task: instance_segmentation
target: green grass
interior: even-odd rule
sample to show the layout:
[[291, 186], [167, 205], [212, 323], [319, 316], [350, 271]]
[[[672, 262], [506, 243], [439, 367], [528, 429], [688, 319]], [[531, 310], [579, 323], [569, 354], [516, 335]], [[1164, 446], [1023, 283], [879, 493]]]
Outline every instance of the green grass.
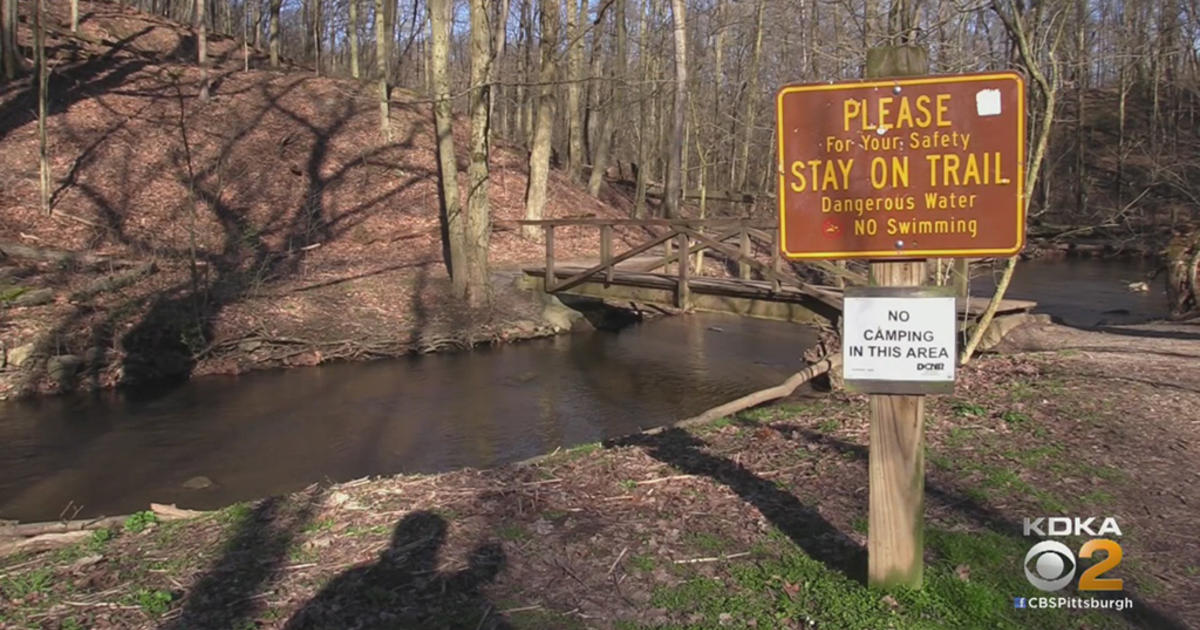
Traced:
[[984, 417], [988, 415], [988, 409], [982, 405], [966, 401], [956, 400], [951, 403], [951, 408], [955, 416], [962, 417]]
[[626, 479], [620, 481], [618, 485], [625, 491], [630, 491], [634, 490], [638, 486], [637, 481], [630, 479]]
[[1110, 504], [1115, 501], [1115, 496], [1111, 493], [1103, 490], [1097, 489], [1082, 495], [1078, 497], [1080, 503], [1086, 506], [1105, 506]]
[[[652, 605], [695, 617], [687, 627], [704, 628], [719, 626], [724, 612], [728, 627], [783, 627], [785, 618], [804, 627], [870, 630], [887, 628], [921, 630], [976, 628], [1002, 629], [1087, 627], [1092, 628], [1122, 627], [1116, 620], [1098, 613], [1056, 610], [1014, 610], [1012, 597], [1035, 595], [1019, 568], [1026, 546], [1024, 541], [989, 532], [951, 532], [932, 530], [926, 532], [926, 546], [935, 560], [926, 565], [924, 586], [921, 590], [894, 589], [890, 593], [865, 586], [815, 560], [790, 543], [772, 543], [756, 562], [730, 565], [728, 578], [720, 579], [692, 574], [677, 586], [661, 587], [652, 592]], [[956, 569], [964, 566], [969, 577], [964, 581]]]
[[139, 533], [145, 530], [152, 525], [158, 523], [158, 517], [152, 512], [147, 510], [132, 514], [125, 519], [123, 526], [124, 530], [131, 533]]
[[499, 526], [496, 531], [497, 535], [505, 540], [515, 542], [522, 542], [530, 539], [531, 535], [529, 531], [525, 529], [522, 525], [515, 523], [510, 523]]
[[647, 572], [652, 571], [655, 567], [657, 563], [654, 557], [650, 555], [636, 555], [629, 558], [629, 565], [636, 570]]
[[1034, 387], [1029, 383], [1022, 381], [1014, 381], [1010, 387], [1009, 393], [1012, 399], [1017, 402], [1030, 400], [1036, 397], [1037, 393]]
[[336, 523], [336, 519], [330, 517], [323, 519], [310, 522], [305, 525], [303, 529], [303, 533], [314, 533], [331, 530]]
[[853, 530], [864, 535], [868, 533], [869, 522], [867, 516], [855, 516], [851, 523], [851, 526]]
[[29, 291], [29, 287], [15, 286], [5, 286], [0, 288], [0, 302], [6, 303], [16, 299], [21, 295]]
[[374, 525], [370, 526], [351, 526], [345, 532], [347, 536], [353, 537], [380, 536], [384, 535], [391, 531], [392, 527], [388, 525]]
[[53, 585], [53, 575], [51, 569], [42, 567], [30, 571], [6, 577], [0, 580], [0, 592], [5, 599], [14, 600], [22, 599], [30, 595], [47, 593]]
[[567, 450], [567, 453], [573, 455], [583, 455], [592, 453], [600, 450], [602, 446], [600, 442], [592, 442], [590, 443], [586, 443], [575, 446]]
[[841, 423], [838, 420], [830, 418], [831, 419], [824, 419], [817, 424], [817, 430], [823, 433], [831, 433], [835, 431], [839, 428]]
[[1011, 410], [1007, 410], [1000, 416], [1003, 421], [1011, 426], [1022, 426], [1030, 424], [1032, 420], [1029, 415], [1019, 411]]
[[251, 505], [245, 502], [241, 502], [229, 506], [219, 511], [216, 517], [221, 522], [230, 525], [239, 525], [249, 518], [252, 512]]
[[685, 535], [685, 540], [692, 546], [703, 552], [717, 554], [728, 550], [730, 546], [729, 541], [717, 535], [706, 532], [693, 532]]
[[128, 598], [130, 604], [139, 606], [147, 615], [154, 617], [160, 616], [169, 610], [174, 599], [172, 594], [168, 590], [140, 588]]

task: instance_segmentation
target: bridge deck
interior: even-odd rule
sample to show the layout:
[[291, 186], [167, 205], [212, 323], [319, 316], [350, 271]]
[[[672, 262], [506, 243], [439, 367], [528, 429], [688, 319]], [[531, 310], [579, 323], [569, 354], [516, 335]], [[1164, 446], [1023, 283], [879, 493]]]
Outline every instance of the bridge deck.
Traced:
[[[808, 285], [804, 288], [782, 283], [777, 292], [771, 281], [699, 276], [692, 276], [687, 279], [691, 293], [786, 303], [811, 304], [814, 298], [840, 309], [842, 291], [834, 287]], [[610, 283], [606, 283], [606, 272], [596, 272], [586, 280], [586, 284], [604, 286], [615, 285], [672, 291], [678, 286], [678, 276], [623, 269], [619, 266], [613, 270]], [[1036, 306], [1036, 302], [1025, 300], [1003, 299], [997, 311], [997, 315], [1031, 311]], [[987, 305], [988, 297], [973, 296], [970, 300], [960, 301], [959, 308], [960, 313], [966, 312], [970, 318], [979, 317]], [[584, 271], [590, 267], [577, 264], [555, 264], [554, 275], [559, 279], [568, 278]], [[544, 267], [530, 267], [523, 270], [529, 275], [544, 278], [546, 272]]]

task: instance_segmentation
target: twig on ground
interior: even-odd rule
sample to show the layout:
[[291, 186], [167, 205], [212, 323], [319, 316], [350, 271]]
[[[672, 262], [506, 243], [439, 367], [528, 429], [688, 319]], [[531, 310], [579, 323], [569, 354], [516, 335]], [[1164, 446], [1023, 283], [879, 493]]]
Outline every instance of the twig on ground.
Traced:
[[628, 547], [625, 547], [611, 565], [609, 569], [607, 574], [611, 576], [615, 569], [626, 554], [628, 550]]
[[675, 560], [673, 564], [689, 564], [715, 562], [739, 558], [749, 556], [751, 552], [740, 552], [737, 553], [711, 557], [706, 557], [687, 559]]

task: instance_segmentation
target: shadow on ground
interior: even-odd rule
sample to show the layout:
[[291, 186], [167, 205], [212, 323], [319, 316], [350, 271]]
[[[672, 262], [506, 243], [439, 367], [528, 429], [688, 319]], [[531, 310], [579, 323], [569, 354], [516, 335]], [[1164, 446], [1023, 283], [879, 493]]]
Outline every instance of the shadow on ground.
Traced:
[[[976, 525], [1025, 545], [1029, 545], [1029, 540], [1021, 535], [1021, 524], [1002, 515], [996, 510], [973, 500], [959, 488], [948, 486], [926, 476], [925, 483], [926, 500], [943, 506], [963, 516]], [[1129, 597], [1134, 601], [1133, 606], [1120, 612], [1112, 612], [1111, 615], [1119, 615], [1132, 626], [1149, 630], [1187, 630], [1188, 626], [1181, 620], [1149, 604], [1132, 591], [1125, 590], [1114, 596]], [[834, 451], [867, 462], [869, 450], [864, 446], [784, 423], [772, 425], [779, 430], [795, 431], [805, 440]], [[1079, 596], [1079, 592], [1072, 592], [1071, 596]], [[754, 423], [746, 423], [750, 426], [761, 426]]]
[[426, 510], [407, 514], [395, 527], [390, 547], [382, 553], [376, 563], [344, 572], [331, 581], [283, 626], [288, 630], [331, 630], [340, 628], [387, 629], [450, 628], [506, 630], [510, 625], [481, 592], [482, 587], [494, 581], [505, 565], [505, 556], [500, 544], [487, 544], [477, 547], [471, 554], [466, 568], [454, 573], [440, 573], [437, 568], [439, 550], [445, 543], [447, 524], [442, 517]]
[[747, 502], [753, 505], [773, 524], [811, 557], [861, 583], [866, 583], [866, 551], [819, 514], [815, 508], [805, 504], [796, 497], [731, 460], [705, 452], [706, 442], [682, 429], [672, 428], [656, 434], [631, 436], [611, 442], [615, 446], [641, 446], [653, 457], [676, 468], [684, 473], [707, 476], [727, 486]]

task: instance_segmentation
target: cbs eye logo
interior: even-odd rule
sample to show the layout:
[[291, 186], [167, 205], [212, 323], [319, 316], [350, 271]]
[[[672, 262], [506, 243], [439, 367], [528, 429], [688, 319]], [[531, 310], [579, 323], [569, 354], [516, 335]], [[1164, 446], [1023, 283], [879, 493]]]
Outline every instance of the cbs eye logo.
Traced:
[[[1075, 576], [1077, 568], [1076, 556], [1065, 544], [1050, 539], [1032, 545], [1025, 557], [1024, 564], [1025, 577], [1034, 587], [1046, 592], [1058, 591], [1070, 584]], [[1123, 554], [1121, 546], [1111, 539], [1091, 539], [1082, 545], [1078, 553], [1078, 558], [1090, 558], [1099, 550], [1107, 553], [1105, 558], [1084, 570], [1079, 579], [1079, 591], [1114, 591], [1123, 589], [1123, 580], [1116, 578], [1101, 578], [1104, 574], [1120, 564]]]

